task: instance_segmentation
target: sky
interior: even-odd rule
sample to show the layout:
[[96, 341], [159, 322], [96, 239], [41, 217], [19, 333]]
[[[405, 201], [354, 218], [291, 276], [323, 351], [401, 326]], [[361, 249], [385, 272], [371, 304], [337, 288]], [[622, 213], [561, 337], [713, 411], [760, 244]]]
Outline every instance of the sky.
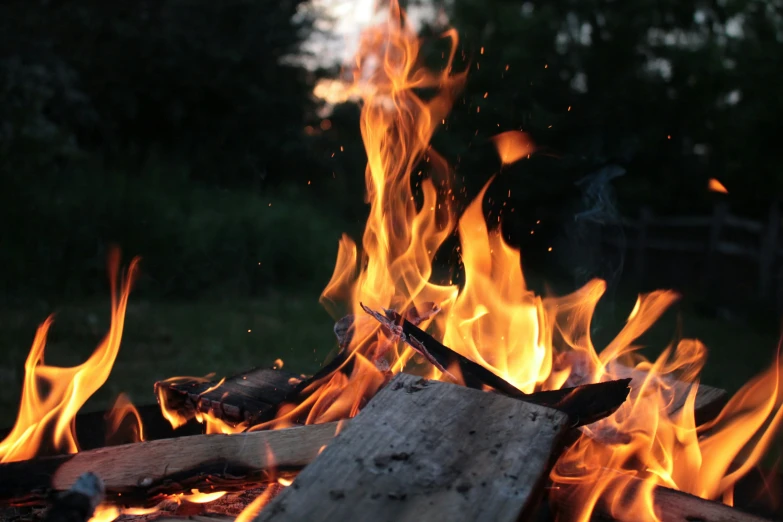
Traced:
[[[389, 3], [377, 0], [311, 0], [311, 9], [326, 15], [319, 16], [316, 22], [317, 33], [313, 34], [303, 47], [314, 55], [315, 60], [307, 64], [325, 66], [340, 64], [350, 61], [355, 54], [361, 33], [367, 27], [381, 22], [385, 19], [387, 11], [383, 7]], [[420, 27], [422, 21], [434, 18], [436, 9], [429, 1], [426, 5], [412, 6], [406, 11], [410, 22], [416, 28]]]

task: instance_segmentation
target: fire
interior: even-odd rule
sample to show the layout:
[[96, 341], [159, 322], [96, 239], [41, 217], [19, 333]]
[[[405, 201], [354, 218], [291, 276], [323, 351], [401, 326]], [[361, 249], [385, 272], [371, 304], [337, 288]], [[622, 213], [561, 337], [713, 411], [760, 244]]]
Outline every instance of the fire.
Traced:
[[119, 252], [114, 250], [109, 257], [109, 271], [111, 284], [111, 325], [107, 335], [87, 361], [80, 365], [69, 368], [63, 368], [46, 365], [43, 359], [47, 335], [53, 321], [52, 315], [43, 322], [36, 333], [31, 350], [25, 363], [25, 374], [20, 407], [15, 425], [9, 434], [0, 444], [0, 463], [32, 458], [42, 451], [53, 451], [61, 453], [76, 453], [79, 448], [75, 435], [74, 420], [80, 408], [107, 380], [119, 350], [129, 293], [139, 262], [138, 258], [132, 260], [118, 290]]
[[128, 396], [123, 393], [118, 396], [113, 406], [107, 415], [107, 419], [109, 424], [108, 429], [109, 435], [122, 433], [123, 424], [129, 416], [132, 423], [130, 427], [131, 442], [145, 441], [143, 424], [140, 415]]
[[[550, 477], [558, 486], [551, 495], [571, 496], [576, 510], [565, 519], [588, 520], [596, 506], [634, 520], [658, 520], [653, 503], [653, 489], [659, 485], [730, 503], [733, 484], [759, 460], [780, 422], [779, 363], [738, 392], [715, 421], [697, 427], [693, 410], [699, 377], [707, 349], [696, 340], [683, 340], [667, 349], [653, 362], [639, 355], [637, 339], [678, 299], [673, 292], [658, 291], [640, 297], [623, 328], [611, 343], [599, 350], [591, 343], [590, 328], [595, 308], [605, 290], [605, 282], [595, 280], [566, 297], [539, 297], [526, 288], [519, 251], [506, 244], [498, 228], [489, 228], [482, 207], [488, 184], [459, 218], [452, 207], [455, 197], [446, 162], [428, 145], [433, 132], [444, 119], [466, 74], [452, 71], [458, 36], [452, 30], [443, 35], [452, 43], [442, 71], [436, 74], [420, 64], [420, 43], [396, 2], [392, 2], [388, 22], [365, 32], [355, 61], [353, 84], [344, 88], [345, 98], [358, 95], [362, 104], [360, 125], [368, 160], [365, 176], [370, 213], [360, 247], [347, 235], [341, 239], [335, 268], [321, 301], [339, 319], [344, 304], [355, 317], [350, 345], [352, 368], [310, 386], [313, 392], [304, 403], [284, 410], [276, 421], [256, 428], [278, 427], [304, 417], [308, 423], [352, 417], [392, 372], [417, 370], [437, 379], [441, 374], [386, 338], [373, 321], [365, 319], [360, 302], [373, 309], [420, 310], [435, 302], [441, 311], [421, 324], [446, 345], [490, 369], [525, 392], [634, 376], [632, 396], [616, 415], [584, 428], [581, 438], [561, 456]], [[434, 256], [456, 227], [464, 284], [436, 284], [432, 280]], [[527, 136], [515, 130], [493, 137], [502, 165], [524, 159], [535, 147]], [[674, 413], [669, 407], [684, 388], [689, 390], [684, 407]]]

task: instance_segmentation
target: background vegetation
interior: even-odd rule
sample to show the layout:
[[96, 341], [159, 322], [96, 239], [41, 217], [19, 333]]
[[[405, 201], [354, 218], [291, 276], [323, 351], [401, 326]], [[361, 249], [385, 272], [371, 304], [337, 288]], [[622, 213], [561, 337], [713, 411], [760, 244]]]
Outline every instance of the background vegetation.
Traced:
[[[301, 67], [302, 41], [316, 37], [327, 15], [298, 0], [265, 3], [258, 0], [140, 0], [132, 3], [91, 0], [6, 0], [0, 4], [0, 319], [7, 336], [3, 372], [17, 385], [35, 325], [52, 311], [63, 310], [50, 353], [72, 363], [92, 349], [105, 324], [105, 252], [112, 243], [144, 259], [120, 361], [106, 392], [147, 390], [154, 378], [183, 373], [228, 372], [290, 356], [295, 370], [310, 371], [333, 345], [329, 316], [318, 309], [317, 296], [330, 274], [340, 233], [360, 231], [364, 220], [362, 151], [355, 105], [340, 105], [324, 118], [311, 91], [319, 78], [337, 73], [325, 62], [324, 70]], [[523, 249], [526, 272], [567, 289], [593, 275], [614, 278], [623, 271], [622, 253], [609, 256], [589, 240], [591, 227], [618, 234], [617, 219], [648, 203], [661, 212], [706, 212], [716, 198], [727, 199], [736, 213], [763, 219], [781, 191], [779, 129], [783, 51], [783, 18], [779, 0], [636, 0], [627, 3], [604, 0], [454, 0], [436, 6], [460, 32], [459, 66], [470, 69], [466, 90], [434, 141], [466, 188], [466, 202], [498, 171], [485, 210], [506, 202], [517, 210], [503, 222], [511, 242]], [[694, 314], [699, 295], [688, 295], [683, 310], [688, 324], [714, 348], [710, 384], [736, 386], [770, 359], [778, 327], [747, 320], [739, 326]], [[501, 170], [488, 138], [510, 128], [528, 131], [541, 149], [536, 157]], [[613, 287], [617, 307], [606, 306], [605, 325], [614, 325], [637, 286]], [[439, 24], [423, 26], [429, 63], [440, 64]], [[707, 179], [715, 177], [729, 187], [729, 196], [707, 192]], [[576, 244], [564, 258], [547, 254], [548, 245]], [[4, 411], [14, 411], [17, 394], [12, 391], [0, 403]], [[544, 221], [533, 237], [528, 232], [535, 221]], [[741, 349], [745, 367], [732, 363]]]

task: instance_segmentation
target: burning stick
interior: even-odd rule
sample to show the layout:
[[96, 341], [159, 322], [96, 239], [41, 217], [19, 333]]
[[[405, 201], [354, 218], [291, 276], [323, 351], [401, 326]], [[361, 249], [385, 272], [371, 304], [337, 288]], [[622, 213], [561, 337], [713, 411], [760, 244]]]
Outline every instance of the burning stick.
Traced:
[[[0, 465], [0, 505], [34, 505], [44, 503], [53, 492], [66, 491], [76, 483], [80, 476], [89, 471], [98, 470], [104, 483], [108, 499], [141, 505], [155, 504], [162, 496], [197, 489], [203, 492], [242, 489], [265, 481], [265, 475], [273, 466], [280, 474], [300, 469], [314, 459], [322, 447], [329, 443], [336, 434], [338, 422], [286, 429], [245, 433], [233, 435], [201, 435], [123, 445], [82, 452], [75, 454], [8, 463]], [[268, 455], [273, 455], [274, 462], [269, 461]]]
[[398, 337], [418, 351], [426, 353], [425, 357], [434, 359], [440, 367], [459, 367], [467, 387], [478, 389], [488, 386], [508, 396], [554, 408], [567, 413], [577, 427], [592, 423], [613, 413], [625, 400], [629, 392], [628, 385], [631, 379], [625, 379], [556, 390], [526, 394], [486, 368], [443, 345], [431, 336], [391, 310], [385, 310], [385, 316], [362, 305], [363, 309], [381, 323], [389, 335]]

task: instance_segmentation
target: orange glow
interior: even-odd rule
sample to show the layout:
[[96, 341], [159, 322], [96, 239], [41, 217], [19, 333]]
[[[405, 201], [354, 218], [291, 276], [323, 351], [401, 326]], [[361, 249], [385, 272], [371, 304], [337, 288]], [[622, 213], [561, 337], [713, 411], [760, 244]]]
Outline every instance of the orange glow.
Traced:
[[499, 134], [491, 138], [494, 143], [502, 164], [503, 165], [508, 165], [527, 157], [535, 150], [534, 146], [528, 135], [520, 131], [508, 131]]
[[724, 185], [718, 180], [714, 178], [710, 178], [708, 182], [708, 190], [713, 192], [724, 193], [728, 193], [728, 191]]
[[20, 408], [14, 428], [0, 444], [0, 463], [32, 458], [37, 455], [44, 445], [49, 450], [63, 453], [74, 453], [78, 451], [78, 444], [75, 436], [74, 421], [76, 414], [89, 397], [103, 385], [109, 375], [119, 350], [128, 298], [132, 282], [137, 270], [138, 258], [132, 259], [126, 275], [122, 279], [118, 293], [117, 283], [120, 260], [118, 251], [112, 251], [109, 261], [109, 270], [111, 285], [111, 325], [107, 335], [87, 361], [75, 367], [65, 368], [46, 365], [43, 360], [47, 334], [53, 322], [52, 315], [39, 327], [25, 365], [25, 374]]

